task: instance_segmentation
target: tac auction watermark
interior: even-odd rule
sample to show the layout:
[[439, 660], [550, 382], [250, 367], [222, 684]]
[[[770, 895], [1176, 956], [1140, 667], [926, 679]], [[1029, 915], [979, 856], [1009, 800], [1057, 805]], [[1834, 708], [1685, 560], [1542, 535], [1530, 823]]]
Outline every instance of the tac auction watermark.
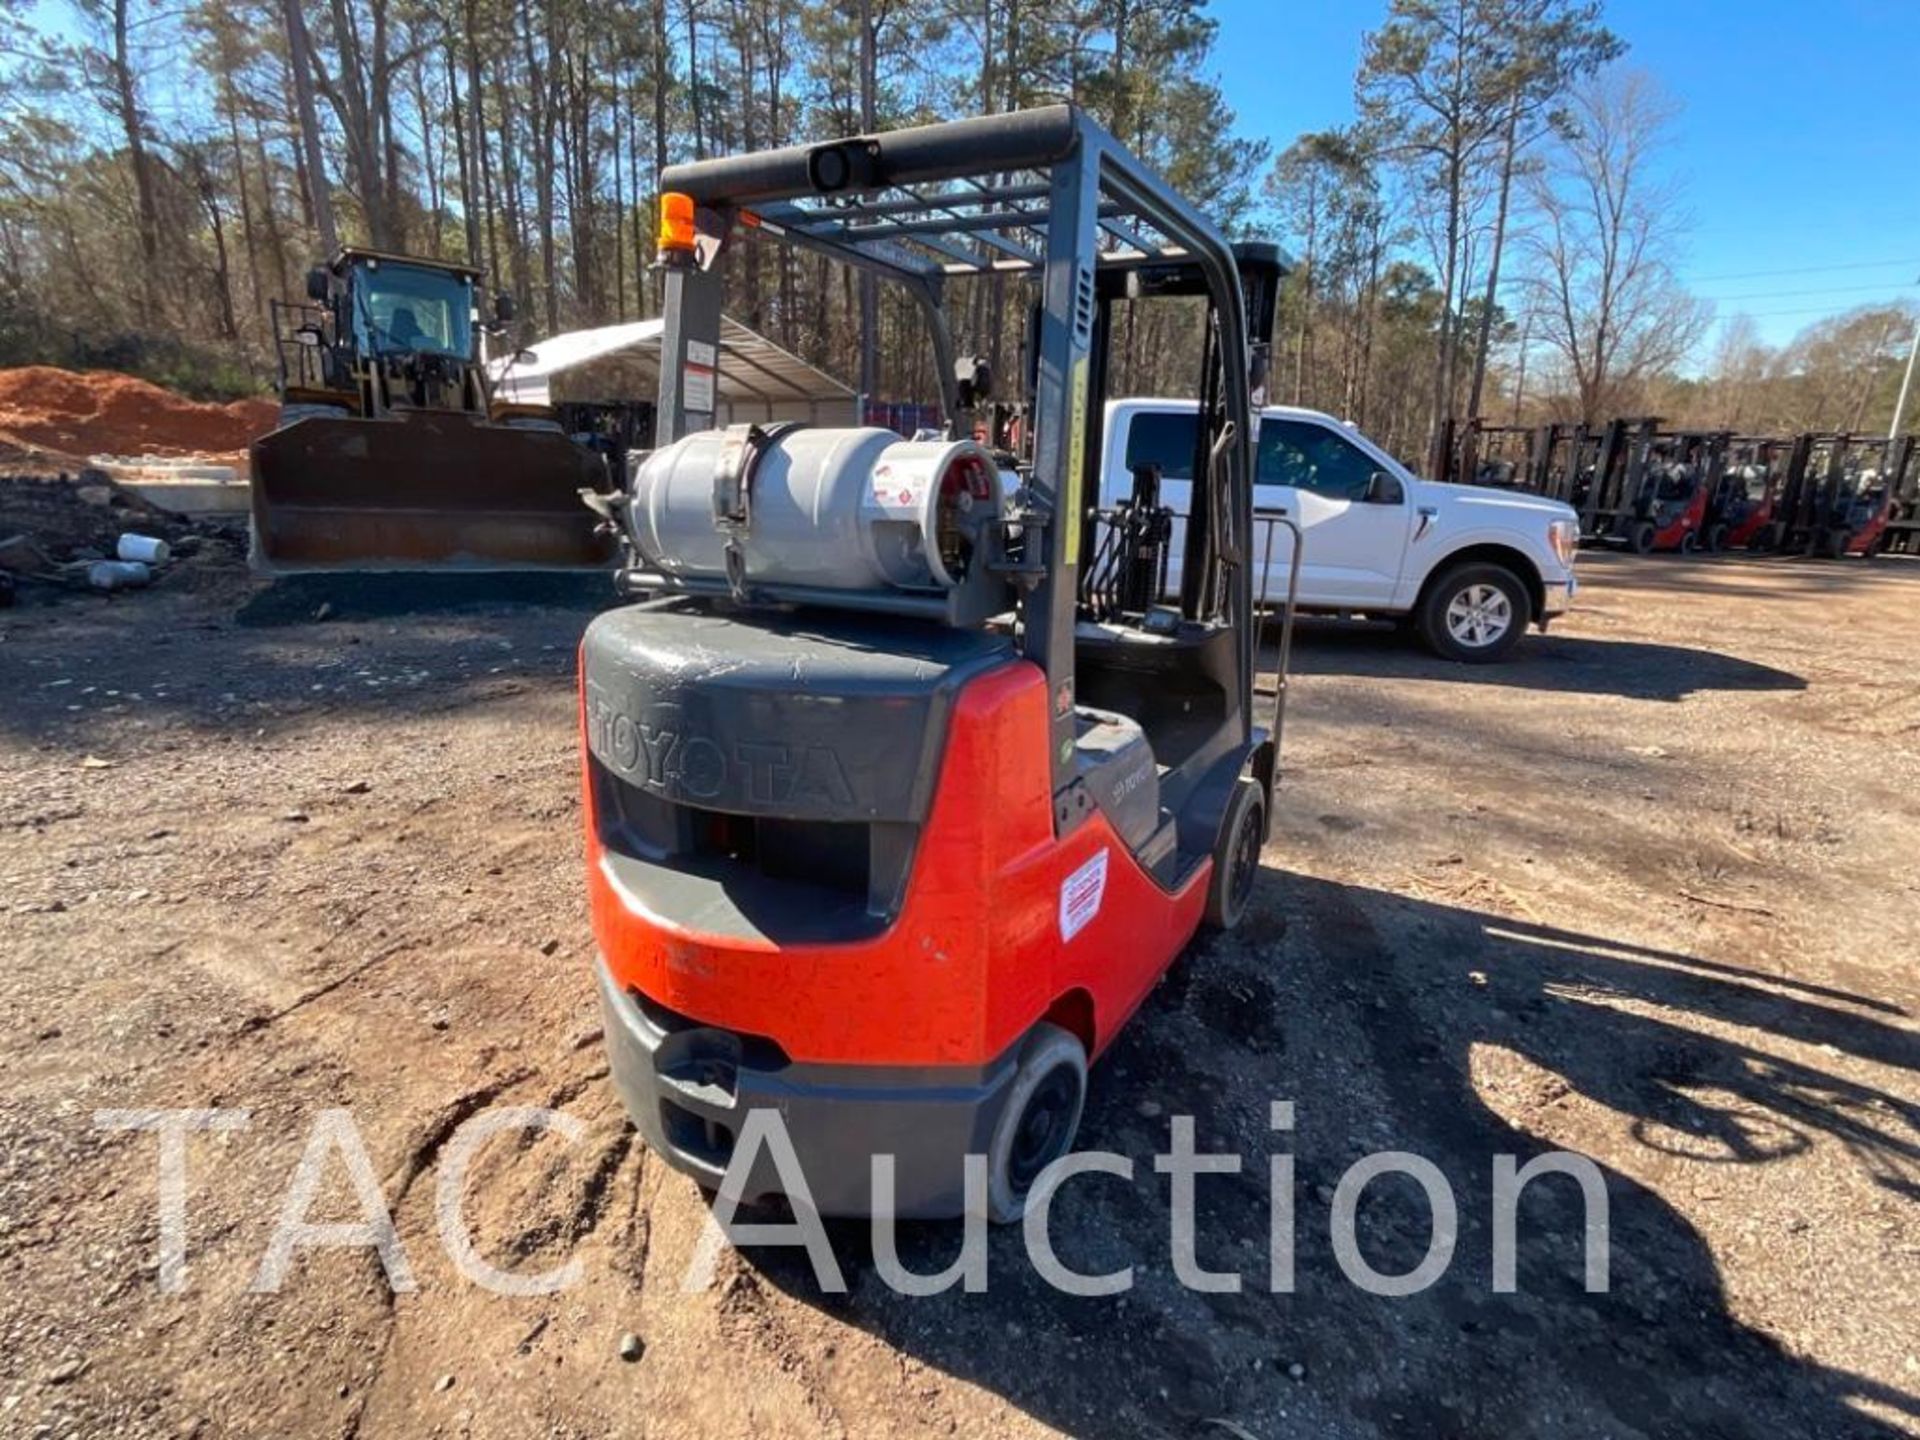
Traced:
[[[1138, 1266], [1165, 1261], [1178, 1284], [1195, 1292], [1239, 1292], [1250, 1280], [1242, 1271], [1207, 1268], [1200, 1256], [1238, 1249], [1200, 1233], [1200, 1190], [1205, 1181], [1264, 1167], [1267, 1183], [1265, 1266], [1253, 1280], [1275, 1294], [1299, 1289], [1296, 1256], [1303, 1225], [1319, 1222], [1300, 1205], [1293, 1153], [1274, 1148], [1258, 1158], [1199, 1149], [1192, 1115], [1169, 1118], [1166, 1147], [1143, 1166], [1130, 1155], [1099, 1149], [1072, 1151], [1048, 1164], [1033, 1181], [1017, 1231], [1024, 1263], [1045, 1283], [1074, 1297], [1116, 1296], [1133, 1288]], [[1381, 1298], [1414, 1295], [1440, 1282], [1453, 1268], [1460, 1231], [1459, 1199], [1446, 1171], [1431, 1159], [1405, 1150], [1381, 1150], [1352, 1161], [1325, 1199], [1324, 1218], [1339, 1281]], [[302, 1252], [345, 1249], [372, 1251], [396, 1293], [422, 1288], [352, 1111], [333, 1107], [315, 1113], [247, 1285], [252, 1292], [280, 1292]], [[849, 1286], [831, 1231], [812, 1201], [809, 1181], [777, 1108], [749, 1110], [682, 1274], [683, 1293], [710, 1286], [726, 1247], [792, 1247], [805, 1253], [820, 1291], [843, 1294]], [[559, 1109], [502, 1106], [479, 1110], [454, 1129], [434, 1164], [434, 1237], [463, 1282], [506, 1298], [560, 1293], [588, 1278], [578, 1255], [544, 1270], [504, 1269], [482, 1254], [465, 1216], [474, 1162], [485, 1143], [502, 1135], [550, 1134], [571, 1145], [585, 1136], [586, 1123]], [[1582, 1282], [1590, 1294], [1610, 1288], [1610, 1203], [1604, 1172], [1578, 1153], [1554, 1150], [1522, 1162], [1513, 1153], [1491, 1155], [1491, 1266], [1466, 1280], [1505, 1294], [1519, 1289], [1520, 1200], [1529, 1185], [1551, 1178], [1576, 1188], [1581, 1202]], [[996, 1247], [1005, 1266], [1014, 1248], [989, 1244], [987, 1156], [964, 1156], [959, 1254], [936, 1273], [913, 1272], [901, 1259], [893, 1155], [871, 1155], [868, 1238], [874, 1271], [891, 1290], [908, 1297], [990, 1290]], [[157, 1141], [158, 1288], [169, 1295], [189, 1291], [194, 1182], [188, 1146], [197, 1133], [247, 1131], [252, 1117], [246, 1109], [101, 1109], [92, 1116], [96, 1129], [151, 1133]], [[1165, 1235], [1134, 1237], [1141, 1251], [1125, 1264], [1097, 1274], [1072, 1269], [1055, 1248], [1055, 1228], [1072, 1187], [1112, 1183], [1165, 1185]], [[1379, 1268], [1362, 1252], [1359, 1215], [1370, 1186], [1397, 1174], [1418, 1187], [1427, 1211], [1426, 1245], [1417, 1263], [1398, 1271]], [[749, 1178], [770, 1165], [785, 1203], [778, 1218], [745, 1204]], [[1297, 1129], [1294, 1103], [1275, 1099], [1268, 1106], [1268, 1130], [1278, 1147]], [[343, 1192], [357, 1213], [353, 1219], [313, 1219], [321, 1198]]]

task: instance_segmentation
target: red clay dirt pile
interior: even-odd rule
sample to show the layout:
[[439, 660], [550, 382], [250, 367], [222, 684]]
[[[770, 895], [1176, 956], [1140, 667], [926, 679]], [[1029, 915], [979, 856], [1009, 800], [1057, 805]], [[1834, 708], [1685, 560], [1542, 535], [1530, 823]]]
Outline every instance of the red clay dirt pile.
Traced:
[[263, 399], [247, 399], [224, 404], [197, 402], [138, 378], [113, 371], [73, 371], [47, 366], [0, 369], [0, 466], [33, 469], [71, 469], [97, 454], [192, 456], [238, 458], [254, 438], [273, 427], [277, 413], [274, 403]]

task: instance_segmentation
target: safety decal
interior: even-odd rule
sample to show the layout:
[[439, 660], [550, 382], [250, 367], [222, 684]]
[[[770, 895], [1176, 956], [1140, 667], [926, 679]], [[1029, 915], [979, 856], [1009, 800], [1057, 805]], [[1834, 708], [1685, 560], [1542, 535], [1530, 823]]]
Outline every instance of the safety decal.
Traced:
[[1105, 847], [1071, 873], [1062, 883], [1059, 899], [1059, 922], [1062, 941], [1070, 941], [1097, 915], [1102, 903], [1107, 875], [1109, 852]]

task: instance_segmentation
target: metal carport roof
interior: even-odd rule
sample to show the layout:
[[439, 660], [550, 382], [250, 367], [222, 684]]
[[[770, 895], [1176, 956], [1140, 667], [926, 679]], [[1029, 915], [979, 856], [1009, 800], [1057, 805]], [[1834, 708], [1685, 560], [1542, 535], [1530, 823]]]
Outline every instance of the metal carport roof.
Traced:
[[[733, 419], [844, 418], [856, 423], [854, 391], [824, 371], [735, 320], [723, 317], [716, 389], [722, 413], [715, 418], [723, 423]], [[506, 356], [488, 363], [501, 398], [514, 403], [549, 403], [553, 378], [614, 357], [636, 364], [636, 393], [651, 399], [656, 383], [664, 322], [658, 318], [555, 335], [526, 347], [536, 358], [516, 365]]]

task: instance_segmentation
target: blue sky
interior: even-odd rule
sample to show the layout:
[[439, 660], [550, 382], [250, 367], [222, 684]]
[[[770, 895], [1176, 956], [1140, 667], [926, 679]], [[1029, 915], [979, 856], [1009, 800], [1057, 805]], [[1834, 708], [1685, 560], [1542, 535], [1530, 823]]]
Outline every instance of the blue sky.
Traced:
[[[1747, 312], [1767, 342], [1778, 344], [1823, 315], [1897, 297], [1920, 298], [1920, 88], [1914, 83], [1920, 48], [1920, 0], [1607, 0], [1606, 21], [1630, 46], [1625, 62], [1651, 72], [1681, 104], [1668, 161], [1688, 196], [1692, 216], [1682, 277], [1696, 293], [1714, 300], [1718, 317]], [[1352, 81], [1364, 32], [1380, 24], [1387, 0], [1213, 0], [1209, 8], [1221, 25], [1215, 57], [1217, 76], [1245, 134], [1269, 139], [1277, 152], [1302, 131], [1328, 128], [1352, 119]]]

